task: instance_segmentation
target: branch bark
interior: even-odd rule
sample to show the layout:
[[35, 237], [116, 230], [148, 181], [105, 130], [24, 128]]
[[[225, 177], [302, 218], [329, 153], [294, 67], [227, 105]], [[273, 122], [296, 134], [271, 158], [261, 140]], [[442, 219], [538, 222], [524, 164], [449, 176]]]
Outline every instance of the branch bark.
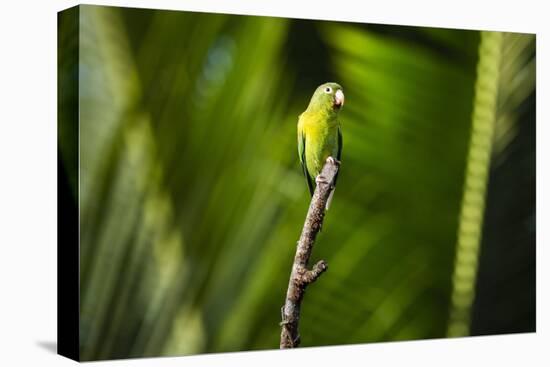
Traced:
[[326, 162], [322, 170], [315, 189], [298, 243], [287, 291], [285, 303], [281, 311], [282, 320], [281, 324], [282, 328], [280, 342], [280, 349], [293, 348], [298, 346], [300, 342], [300, 338], [298, 330], [298, 326], [300, 315], [300, 309], [306, 287], [317, 279], [321, 274], [327, 270], [328, 266], [324, 260], [321, 260], [314, 265], [310, 271], [307, 267], [316, 237], [321, 228], [325, 213], [325, 207], [331, 192], [334, 188], [333, 183], [339, 169], [339, 162], [329, 157]]

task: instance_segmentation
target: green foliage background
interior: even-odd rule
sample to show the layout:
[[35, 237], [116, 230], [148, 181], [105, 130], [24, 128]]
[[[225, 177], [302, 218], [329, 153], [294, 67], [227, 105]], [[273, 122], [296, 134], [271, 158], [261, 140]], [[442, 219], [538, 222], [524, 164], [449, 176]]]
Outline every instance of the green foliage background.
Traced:
[[[344, 140], [343, 163], [334, 200], [311, 259], [326, 259], [330, 270], [306, 292], [300, 327], [303, 346], [311, 346], [446, 337], [452, 304], [453, 273], [474, 106], [485, 102], [474, 96], [478, 72], [480, 32], [229, 15], [81, 6], [79, 27], [60, 16], [60, 72], [67, 81], [79, 78], [78, 94], [66, 92], [60, 83], [60, 100], [79, 105], [79, 122], [60, 111], [60, 149], [69, 171], [77, 148], [66, 131], [80, 127], [80, 187], [71, 181], [75, 200], [80, 204], [81, 356], [83, 360], [278, 348], [280, 314], [295, 247], [310, 200], [296, 153], [296, 123], [317, 84], [337, 80], [344, 88], [347, 102], [341, 114]], [[496, 108], [495, 137], [485, 148], [492, 154], [488, 209], [478, 223], [485, 223], [479, 274], [470, 288], [491, 290], [466, 307], [476, 317], [466, 320], [470, 334], [534, 331], [534, 56], [534, 35], [504, 34], [502, 43], [506, 58], [498, 77], [500, 103]], [[502, 238], [489, 235], [498, 231], [504, 220], [518, 237], [507, 242], [517, 261], [507, 261]], [[512, 185], [525, 194], [521, 202], [499, 193]], [[492, 180], [504, 163], [508, 178]], [[500, 318], [486, 313], [507, 303]], [[515, 287], [507, 282], [511, 273], [519, 282]], [[475, 274], [478, 260], [470, 262]]]

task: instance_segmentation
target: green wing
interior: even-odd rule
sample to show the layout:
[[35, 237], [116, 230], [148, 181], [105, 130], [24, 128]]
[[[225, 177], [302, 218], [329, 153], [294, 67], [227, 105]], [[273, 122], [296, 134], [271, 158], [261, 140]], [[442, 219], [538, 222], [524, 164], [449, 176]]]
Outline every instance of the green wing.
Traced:
[[305, 154], [306, 149], [305, 148], [306, 141], [305, 136], [301, 130], [299, 130], [298, 133], [298, 150], [300, 161], [302, 168], [311, 196], [313, 196], [314, 189], [312, 180], [310, 176], [308, 171], [306, 159]]
[[338, 127], [338, 139], [337, 156], [337, 160], [341, 161], [341, 155], [343, 143], [343, 141], [340, 127]]
[[[341, 159], [341, 154], [343, 145], [343, 141], [340, 127], [338, 127], [337, 153], [337, 156], [336, 158], [339, 162]], [[336, 186], [336, 184], [339, 171], [339, 169], [334, 178], [334, 186]]]

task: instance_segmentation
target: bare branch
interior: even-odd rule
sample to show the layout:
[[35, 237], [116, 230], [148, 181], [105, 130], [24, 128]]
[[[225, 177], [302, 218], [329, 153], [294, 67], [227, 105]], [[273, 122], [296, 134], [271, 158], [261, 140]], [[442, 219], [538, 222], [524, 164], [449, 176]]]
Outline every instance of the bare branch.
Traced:
[[297, 247], [288, 287], [285, 303], [281, 311], [282, 314], [280, 347], [281, 349], [298, 347], [300, 340], [298, 330], [298, 326], [300, 315], [300, 309], [306, 287], [317, 279], [321, 274], [327, 270], [328, 266], [324, 260], [321, 260], [315, 264], [311, 270], [307, 269], [308, 262], [311, 254], [316, 237], [321, 228], [325, 213], [326, 204], [330, 194], [333, 189], [333, 182], [339, 168], [339, 162], [329, 156], [317, 180], [317, 185], [313, 195]]

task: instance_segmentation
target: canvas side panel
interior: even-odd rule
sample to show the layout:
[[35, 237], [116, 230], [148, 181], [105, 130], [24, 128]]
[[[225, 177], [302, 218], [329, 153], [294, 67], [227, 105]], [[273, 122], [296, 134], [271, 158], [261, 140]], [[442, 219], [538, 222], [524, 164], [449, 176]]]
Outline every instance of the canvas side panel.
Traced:
[[79, 360], [79, 217], [78, 213], [79, 193], [79, 181], [78, 177], [79, 167], [79, 17], [80, 7], [74, 7], [58, 13], [58, 150], [58, 248], [57, 317], [57, 346], [59, 354], [75, 360]]

